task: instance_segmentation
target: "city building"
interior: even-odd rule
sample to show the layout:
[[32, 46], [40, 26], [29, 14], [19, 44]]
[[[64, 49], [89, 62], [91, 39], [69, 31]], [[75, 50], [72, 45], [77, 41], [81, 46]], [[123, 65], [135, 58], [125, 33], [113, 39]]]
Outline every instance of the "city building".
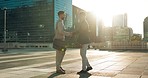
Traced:
[[112, 22], [113, 36], [113, 41], [130, 41], [132, 36], [133, 36], [133, 31], [131, 27], [130, 29], [127, 25], [127, 14], [125, 13], [123, 14], [121, 14], [113, 16]]
[[147, 16], [144, 20], [143, 24], [144, 28], [143, 26], [144, 32], [144, 41], [147, 41], [148, 43], [148, 18]]
[[126, 42], [131, 41], [131, 37], [133, 36], [133, 32], [132, 28], [128, 27], [113, 27], [113, 41], [128, 41]]
[[105, 27], [103, 32], [104, 36], [103, 35], [104, 40], [103, 38], [104, 42], [108, 41], [112, 41], [113, 39], [113, 28], [111, 27]]
[[118, 26], [123, 27], [127, 27], [127, 14], [125, 13], [126, 14], [122, 14], [113, 16], [112, 25], [112, 27], [117, 27]]
[[[104, 22], [101, 18], [97, 18], [97, 30], [98, 28], [97, 34], [98, 32], [97, 42], [102, 42], [106, 40], [105, 38], [108, 36], [109, 36], [109, 34], [107, 36], [107, 33], [110, 33], [110, 36], [112, 36], [112, 34], [110, 32], [111, 31], [110, 27], [106, 27], [104, 26]], [[108, 39], [111, 40], [111, 38]]]
[[73, 26], [76, 30], [78, 28], [78, 24], [80, 21], [79, 13], [82, 12], [86, 12], [86, 11], [78, 7], [73, 5], [72, 7], [73, 9]]
[[58, 19], [58, 14], [57, 16], [58, 11], [62, 10], [65, 11], [66, 15], [66, 18], [64, 22], [65, 24], [65, 28], [67, 29], [72, 27], [72, 0], [1, 0], [0, 3], [0, 41], [2, 43], [4, 39], [3, 31], [4, 27], [4, 12], [3, 8], [6, 7], [7, 9], [7, 42], [27, 43], [41, 43], [52, 42], [53, 40], [55, 24]]
[[142, 34], [135, 34], [135, 32], [131, 38], [131, 41], [142, 41]]

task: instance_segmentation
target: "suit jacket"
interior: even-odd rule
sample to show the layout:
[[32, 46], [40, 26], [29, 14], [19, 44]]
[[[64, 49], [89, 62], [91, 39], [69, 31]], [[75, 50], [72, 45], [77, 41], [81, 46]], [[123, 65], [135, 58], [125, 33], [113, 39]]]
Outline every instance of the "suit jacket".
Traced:
[[90, 36], [89, 25], [87, 21], [85, 20], [81, 21], [78, 25], [78, 27], [74, 32], [74, 34], [78, 34], [78, 40], [77, 38], [78, 43], [82, 44], [86, 44], [90, 43]]

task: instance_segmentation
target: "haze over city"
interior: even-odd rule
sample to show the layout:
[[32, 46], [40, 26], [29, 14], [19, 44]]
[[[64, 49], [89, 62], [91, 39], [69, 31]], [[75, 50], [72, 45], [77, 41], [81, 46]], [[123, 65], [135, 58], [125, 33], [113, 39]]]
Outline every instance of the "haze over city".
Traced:
[[115, 15], [125, 13], [127, 13], [128, 17], [128, 27], [131, 27], [132, 28], [134, 33], [144, 34], [143, 33], [143, 24], [144, 18], [148, 16], [148, 11], [146, 10], [148, 7], [147, 2], [148, 4], [148, 1], [146, 0], [73, 0], [73, 5], [74, 5], [83, 9], [90, 12], [90, 11], [95, 14], [99, 17], [103, 17], [101, 18], [103, 19], [106, 26], [111, 26], [112, 24], [112, 16]]
[[148, 0], [0, 0], [0, 78], [64, 78], [148, 78], [148, 4]]

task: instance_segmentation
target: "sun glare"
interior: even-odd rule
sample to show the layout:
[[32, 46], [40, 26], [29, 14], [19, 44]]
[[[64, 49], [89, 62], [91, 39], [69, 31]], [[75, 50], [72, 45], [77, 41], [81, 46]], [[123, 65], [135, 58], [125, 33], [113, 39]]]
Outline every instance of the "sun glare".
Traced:
[[[94, 4], [94, 5], [90, 7], [91, 6], [84, 6], [88, 9], [87, 10], [92, 12], [97, 18], [101, 18], [103, 21], [105, 26], [112, 26], [112, 17], [115, 15], [125, 13], [126, 11], [125, 7], [123, 7], [123, 1], [122, 3], [118, 1], [120, 0], [95, 0], [93, 1], [87, 0], [88, 2], [89, 3]], [[115, 2], [115, 1], [118, 3], [117, 5]]]
[[148, 10], [147, 12], [148, 4], [147, 6], [148, 0], [74, 0], [74, 5], [75, 3], [78, 7], [79, 6], [85, 10], [91, 12], [99, 18], [102, 18], [104, 22], [104, 25], [109, 26], [113, 25], [112, 24], [112, 17], [115, 15], [126, 13], [127, 13], [128, 19], [128, 26], [133, 28], [135, 34], [136, 33], [141, 33], [142, 35], [143, 31], [143, 22], [144, 18], [148, 16]]
[[102, 13], [99, 11], [93, 11], [93, 14], [98, 18], [96, 19], [101, 19], [103, 22], [105, 26], [111, 26], [112, 24], [112, 19], [113, 15], [111, 13], [107, 14], [106, 13]]

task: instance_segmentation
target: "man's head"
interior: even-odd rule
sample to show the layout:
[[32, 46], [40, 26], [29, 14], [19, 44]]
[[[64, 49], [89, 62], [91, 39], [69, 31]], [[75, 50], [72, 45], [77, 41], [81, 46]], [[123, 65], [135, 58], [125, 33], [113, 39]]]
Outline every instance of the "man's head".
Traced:
[[65, 15], [64, 11], [59, 11], [58, 14], [59, 18], [63, 20], [64, 20]]

